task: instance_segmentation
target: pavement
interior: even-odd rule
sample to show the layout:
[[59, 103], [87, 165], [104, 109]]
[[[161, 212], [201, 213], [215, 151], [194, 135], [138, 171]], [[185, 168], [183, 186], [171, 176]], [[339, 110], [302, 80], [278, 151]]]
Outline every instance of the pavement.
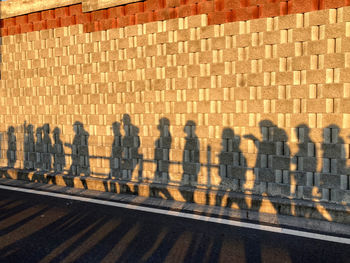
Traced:
[[332, 235], [346, 235], [350, 236], [350, 225], [334, 222], [309, 218], [284, 215], [259, 212], [252, 210], [236, 209], [224, 207], [172, 200], [155, 197], [148, 197], [130, 193], [126, 194], [109, 192], [103, 192], [99, 190], [94, 190], [61, 186], [59, 185], [34, 182], [29, 181], [0, 178], [0, 186], [17, 187], [21, 189], [31, 189], [45, 192], [65, 194], [72, 196], [85, 197], [95, 199], [97, 203], [104, 201], [109, 201], [140, 206], [145, 207], [149, 207], [165, 209], [169, 211], [176, 211], [187, 212], [192, 214], [208, 216], [218, 218], [223, 218], [243, 222], [250, 222], [262, 225], [266, 225], [298, 229]]
[[[221, 210], [221, 217], [217, 211], [209, 210], [184, 203], [164, 200], [126, 196], [87, 190], [51, 187], [50, 192], [47, 185], [25, 183], [17, 191], [0, 189], [0, 262], [350, 262], [350, 248], [348, 244], [267, 231], [219, 223], [224, 220], [238, 222], [236, 218], [230, 217]], [[194, 215], [186, 217], [175, 216], [171, 213], [184, 213]], [[216, 219], [211, 221], [199, 220], [201, 216]], [[163, 210], [164, 214], [151, 212], [153, 208]], [[350, 240], [345, 233], [336, 235], [346, 240]], [[6, 183], [3, 178], [0, 183], [3, 187]], [[294, 230], [302, 233], [302, 229], [290, 228]], [[17, 188], [21, 182], [17, 180]], [[254, 222], [239, 222], [249, 224]], [[132, 209], [137, 206], [141, 209]], [[324, 237], [327, 233], [321, 233]]]

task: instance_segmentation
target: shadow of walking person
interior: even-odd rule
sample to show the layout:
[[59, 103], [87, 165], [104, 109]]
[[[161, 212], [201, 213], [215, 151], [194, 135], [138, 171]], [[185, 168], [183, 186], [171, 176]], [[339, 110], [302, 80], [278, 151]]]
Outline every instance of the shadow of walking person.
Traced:
[[[254, 167], [255, 181], [259, 180], [259, 185], [256, 184], [251, 190], [256, 193], [261, 194], [266, 197], [271, 196], [286, 197], [285, 202], [289, 201], [290, 193], [290, 151], [288, 143], [288, 135], [284, 130], [276, 126], [275, 124], [268, 120], [264, 120], [259, 123], [262, 140], [260, 141], [252, 135], [244, 136], [247, 138], [253, 140], [258, 150], [256, 162]], [[279, 205], [276, 205], [276, 202], [270, 202], [273, 206], [275, 215], [277, 220], [281, 209]], [[253, 210], [259, 211], [260, 208], [265, 209], [261, 206], [261, 202], [257, 202]], [[283, 212], [289, 214], [286, 208]], [[264, 198], [267, 200], [272, 201], [269, 197], [269, 199]], [[286, 207], [291, 207], [287, 205]]]
[[[295, 131], [298, 142], [298, 152], [294, 155], [292, 159], [292, 163], [296, 166], [293, 175], [298, 186], [297, 196], [314, 201], [316, 206], [322, 196], [320, 192], [316, 182], [320, 175], [317, 171], [317, 160], [316, 145], [312, 140], [310, 136], [310, 128], [305, 124], [301, 124], [296, 127]], [[322, 219], [322, 215], [318, 213], [318, 215], [312, 215]], [[323, 142], [322, 148], [328, 148]], [[330, 143], [330, 138], [326, 139], [327, 143]], [[327, 149], [323, 150], [327, 152]], [[324, 155], [328, 155], [325, 152]]]
[[138, 153], [140, 145], [139, 128], [131, 123], [131, 119], [128, 114], [124, 114], [122, 119], [124, 132], [124, 137], [122, 138], [123, 156], [122, 168], [123, 172], [123, 179], [128, 181], [132, 180], [132, 176], [137, 164], [139, 164], [138, 181], [142, 180], [143, 159], [143, 155]]
[[17, 146], [15, 132], [15, 130], [13, 126], [10, 126], [7, 131], [7, 144], [8, 142], [6, 154], [7, 156], [7, 168], [5, 171], [1, 171], [0, 174], [0, 178], [4, 177], [7, 178], [11, 178], [10, 174], [8, 173], [8, 169], [13, 168], [14, 168], [15, 164], [17, 160], [16, 156]]
[[313, 217], [319, 219], [325, 219], [329, 221], [333, 221], [332, 217], [323, 206], [320, 201], [324, 200], [328, 201], [331, 197], [328, 189], [336, 186], [336, 188], [341, 188], [342, 177], [346, 177], [348, 170], [345, 162], [346, 160], [344, 154], [345, 152], [343, 139], [339, 135], [339, 127], [335, 125], [331, 125], [323, 129], [323, 142], [321, 146], [323, 153], [323, 163], [321, 172], [317, 172], [317, 156], [315, 143], [311, 139], [309, 134], [310, 129], [306, 124], [302, 124], [297, 127], [296, 131], [298, 140], [298, 152], [294, 155], [293, 162], [296, 166], [296, 180], [298, 184], [298, 196], [307, 199], [312, 200], [317, 213], [313, 213]]
[[4, 146], [3, 148], [4, 133], [2, 132], [0, 132], [0, 159], [3, 158], [3, 154]]
[[[237, 191], [241, 181], [246, 180], [246, 160], [240, 148], [240, 136], [235, 136], [234, 131], [230, 128], [224, 128], [222, 134], [222, 141], [221, 145], [222, 149], [219, 155], [219, 174], [221, 178], [221, 181], [219, 186], [221, 191], [222, 190], [229, 194], [229, 192], [233, 191]], [[228, 196], [224, 203], [223, 200], [223, 196], [217, 193], [216, 198], [216, 205], [221, 206], [232, 207], [232, 199]], [[241, 207], [239, 203], [238, 205], [241, 209], [247, 206]]]
[[35, 157], [35, 147], [34, 132], [33, 125], [29, 124], [30, 125], [26, 125], [26, 123], [24, 123], [24, 163], [23, 165], [25, 169], [32, 170], [34, 169]]
[[310, 128], [305, 124], [301, 124], [296, 127], [295, 131], [298, 141], [298, 152], [294, 156], [291, 161], [296, 166], [295, 168], [296, 172], [294, 174], [296, 181], [297, 185], [304, 186], [313, 186], [314, 182], [314, 175], [317, 171], [317, 166], [316, 149], [315, 144], [310, 137]]
[[36, 156], [35, 160], [34, 167], [36, 170], [42, 170], [42, 162], [43, 144], [42, 127], [38, 127], [36, 130], [36, 134], [35, 151]]
[[76, 121], [73, 126], [75, 134], [72, 144], [65, 143], [65, 145], [72, 149], [72, 163], [69, 170], [69, 174], [75, 176], [79, 176], [83, 174], [85, 176], [90, 176], [90, 165], [89, 156], [88, 141], [89, 135], [87, 131], [85, 131], [82, 122]]
[[[183, 173], [181, 183], [181, 185], [186, 186], [190, 186], [193, 188], [197, 185], [198, 179], [198, 174], [200, 170], [200, 147], [198, 138], [195, 132], [196, 126], [195, 122], [191, 120], [188, 120], [184, 128], [184, 132], [186, 133], [184, 150], [183, 151]], [[194, 193], [194, 189], [190, 189], [187, 191], [182, 191], [183, 198], [188, 202], [193, 202]]]
[[288, 136], [285, 130], [276, 126], [272, 128], [272, 134], [271, 138], [275, 145], [276, 151], [272, 158], [271, 168], [272, 168], [275, 174], [275, 178], [274, 182], [268, 182], [267, 187], [269, 190], [269, 195], [280, 197], [284, 198], [285, 206], [282, 210], [281, 205], [271, 199], [270, 200], [276, 212], [276, 216], [279, 224], [281, 221], [281, 217], [284, 215], [291, 215], [292, 204], [291, 199], [291, 194], [295, 195], [296, 194], [291, 192], [291, 175], [290, 171], [291, 167], [291, 162], [290, 149], [288, 143]]
[[[340, 175], [347, 174], [348, 170], [346, 166], [346, 159], [344, 146], [345, 144], [344, 140], [339, 136], [340, 128], [336, 125], [330, 125], [323, 129], [323, 138], [324, 140], [322, 145], [323, 157], [323, 168], [322, 172], [326, 173], [330, 173], [336, 175]], [[338, 179], [333, 182], [329, 181], [331, 184], [334, 183], [340, 188], [340, 178], [336, 178]], [[329, 185], [330, 187], [334, 187], [336, 185]]]
[[[272, 141], [275, 143], [276, 151], [273, 157], [272, 162], [271, 168], [275, 171], [275, 182], [284, 184], [285, 185], [290, 184], [290, 173], [289, 175], [291, 159], [290, 154], [290, 149], [288, 143], [288, 136], [284, 129], [283, 129], [276, 126], [271, 129], [273, 130], [272, 135]], [[290, 196], [289, 187], [288, 190], [282, 194], [286, 196]]]
[[[298, 188], [294, 190], [296, 195], [298, 196], [303, 194], [305, 188], [313, 188], [315, 184], [315, 178], [317, 171], [316, 145], [312, 140], [310, 136], [310, 128], [305, 124], [301, 124], [296, 127], [295, 131], [298, 142], [298, 152], [292, 157], [291, 161], [295, 166], [295, 171], [293, 171], [292, 175]], [[306, 191], [311, 193], [313, 191]]]
[[[244, 135], [244, 138], [252, 140], [257, 150], [256, 161], [254, 167], [254, 176], [245, 181], [242, 186], [242, 189], [247, 196], [246, 197], [240, 208], [257, 211], [259, 218], [262, 206], [262, 199], [256, 198], [253, 202], [249, 195], [255, 194], [260, 194], [267, 197], [267, 188], [269, 183], [275, 183], [275, 175], [271, 165], [275, 162], [270, 162], [268, 161], [276, 157], [277, 151], [277, 147], [276, 142], [278, 138], [277, 134], [281, 132], [276, 130], [278, 129], [274, 123], [269, 120], [263, 120], [259, 122], [262, 139], [260, 140], [253, 135], [252, 134]], [[260, 242], [251, 240], [252, 239], [245, 239], [246, 261], [249, 262], [261, 262], [261, 253]], [[274, 213], [277, 219], [277, 212]], [[279, 135], [283, 138], [282, 134]]]
[[120, 123], [115, 121], [112, 125], [113, 132], [114, 134], [114, 138], [112, 146], [112, 150], [110, 160], [110, 178], [119, 179], [120, 179], [122, 174], [121, 173], [122, 156], [123, 152], [122, 143], [122, 136], [120, 130]]
[[[79, 176], [84, 175], [85, 177], [90, 176], [90, 159], [88, 146], [89, 132], [85, 131], [82, 122], [76, 121], [73, 126], [75, 134], [72, 144], [66, 143], [65, 142], [65, 146], [72, 148], [71, 154], [72, 162], [69, 171], [69, 175], [74, 176]], [[67, 183], [66, 181], [67, 186], [74, 186], [74, 178], [67, 179]], [[87, 189], [86, 179], [82, 178], [81, 177], [81, 181], [85, 189]]]
[[[265, 192], [269, 182], [275, 182], [275, 175], [271, 166], [273, 162], [269, 162], [276, 154], [276, 146], [274, 134], [273, 130], [277, 128], [275, 124], [268, 120], [264, 120], [259, 123], [262, 140], [260, 140], [251, 134], [247, 135], [244, 135], [244, 138], [252, 140], [257, 150], [256, 161], [254, 167], [254, 178], [252, 178], [248, 181], [244, 182], [244, 191], [251, 194], [254, 193], [260, 194]], [[261, 204], [256, 204], [259, 206], [254, 209], [258, 210]]]
[[8, 142], [7, 155], [7, 162], [8, 160], [7, 166], [10, 168], [14, 168], [15, 164], [17, 160], [17, 144], [16, 139], [15, 130], [13, 126], [11, 126], [8, 128], [7, 135]]
[[43, 127], [43, 149], [42, 158], [43, 164], [42, 166], [44, 171], [50, 171], [52, 168], [52, 142], [49, 134], [50, 132], [50, 128], [49, 124], [44, 124]]
[[31, 181], [34, 182], [44, 183], [43, 166], [44, 168], [43, 161], [44, 150], [43, 133], [43, 129], [42, 127], [38, 127], [36, 130], [36, 134], [35, 151], [36, 158], [35, 159], [34, 167], [36, 171], [34, 173]]
[[312, 192], [312, 200], [313, 200], [317, 210], [320, 214], [320, 219], [325, 219], [329, 221], [333, 221], [332, 215], [324, 208], [320, 201], [332, 201], [331, 189], [347, 189], [347, 177], [349, 170], [346, 165], [346, 155], [344, 146], [345, 144], [344, 140], [339, 136], [340, 128], [336, 125], [330, 125], [323, 129], [323, 142], [321, 147], [323, 152], [322, 161], [323, 159], [322, 172], [320, 173], [316, 173], [314, 180], [315, 186]]
[[52, 151], [53, 155], [53, 162], [54, 160], [53, 166], [55, 173], [60, 173], [64, 171], [64, 168], [66, 164], [64, 148], [63, 147], [63, 143], [60, 138], [61, 131], [60, 130], [58, 127], [55, 127], [53, 131], [53, 136], [54, 142]]
[[[154, 177], [154, 181], [151, 187], [155, 190], [154, 196], [161, 197], [167, 199], [172, 199], [169, 191], [163, 186], [168, 184], [170, 180], [169, 173], [170, 158], [169, 157], [172, 141], [171, 133], [169, 129], [170, 123], [169, 119], [165, 118], [161, 118], [157, 127], [160, 133], [160, 137], [155, 141], [154, 159], [156, 163], [156, 169]], [[156, 186], [159, 185], [159, 187]]]

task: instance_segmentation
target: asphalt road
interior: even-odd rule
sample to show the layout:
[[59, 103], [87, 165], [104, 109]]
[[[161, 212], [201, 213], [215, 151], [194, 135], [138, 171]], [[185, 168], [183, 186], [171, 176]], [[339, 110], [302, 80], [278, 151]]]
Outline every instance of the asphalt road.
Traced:
[[350, 262], [350, 246], [336, 243], [235, 227], [224, 225], [143, 212], [45, 196], [4, 190], [0, 190], [0, 262], [7, 262]]

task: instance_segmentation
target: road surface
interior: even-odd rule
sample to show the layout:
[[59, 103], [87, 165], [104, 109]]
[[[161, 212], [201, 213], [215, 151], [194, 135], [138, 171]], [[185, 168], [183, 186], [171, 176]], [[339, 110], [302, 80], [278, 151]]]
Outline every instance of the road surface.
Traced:
[[0, 262], [7, 262], [350, 262], [350, 245], [269, 232], [189, 219], [85, 202], [6, 190], [0, 190]]

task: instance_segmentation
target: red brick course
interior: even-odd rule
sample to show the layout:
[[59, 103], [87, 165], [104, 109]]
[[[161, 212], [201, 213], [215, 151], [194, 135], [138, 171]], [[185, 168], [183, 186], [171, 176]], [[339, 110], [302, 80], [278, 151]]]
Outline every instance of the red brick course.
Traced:
[[48, 29], [77, 24], [83, 24], [85, 32], [89, 32], [150, 22], [190, 16], [201, 14], [208, 14], [208, 25], [236, 21], [242, 21], [264, 17], [272, 17], [290, 14], [308, 12], [323, 9], [337, 8], [350, 5], [350, 0], [145, 0], [145, 1], [128, 4], [121, 6], [104, 9], [87, 13], [83, 13], [81, 4], [58, 8], [5, 19], [1, 20], [1, 26], [0, 31], [2, 36], [18, 34], [26, 32]]
[[41, 21], [41, 14], [40, 12], [36, 12], [34, 13], [28, 14], [28, 22], [36, 22]]

